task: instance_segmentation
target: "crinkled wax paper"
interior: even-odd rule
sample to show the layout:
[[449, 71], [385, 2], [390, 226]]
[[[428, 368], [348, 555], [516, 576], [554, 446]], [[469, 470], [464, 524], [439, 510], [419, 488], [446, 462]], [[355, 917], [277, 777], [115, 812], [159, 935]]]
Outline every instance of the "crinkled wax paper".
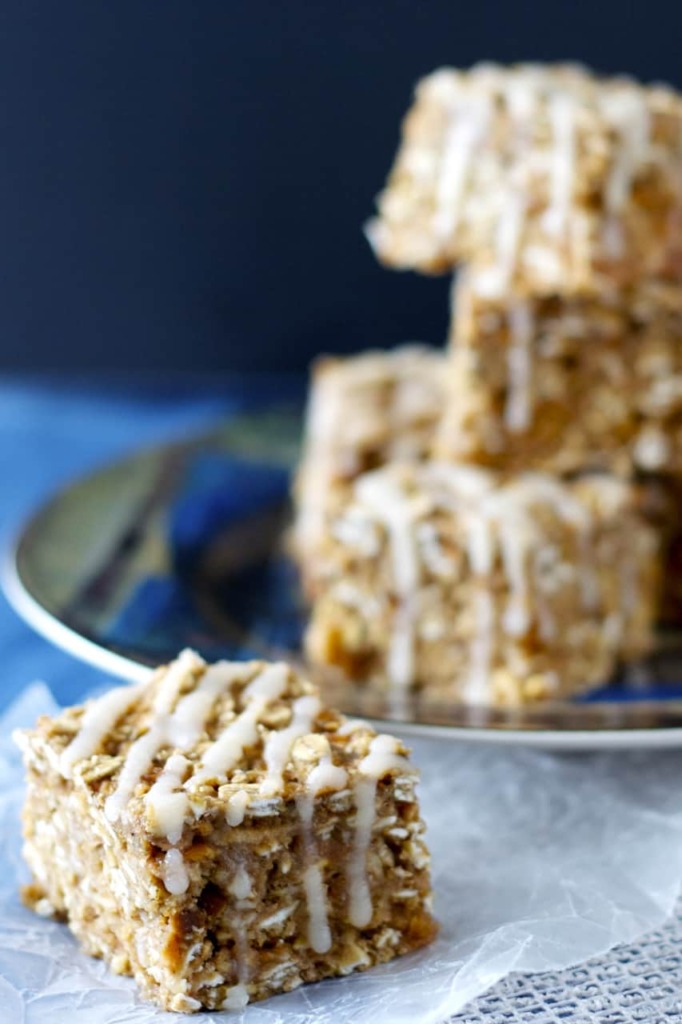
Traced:
[[242, 1014], [168, 1015], [139, 1002], [133, 982], [110, 975], [104, 965], [81, 954], [64, 926], [40, 919], [20, 906], [16, 888], [25, 874], [21, 861], [18, 817], [22, 796], [20, 761], [8, 737], [13, 726], [31, 724], [39, 713], [55, 709], [47, 688], [36, 683], [0, 721], [0, 1001], [3, 1019], [32, 1024], [169, 1024], [226, 1020], [248, 1024], [409, 1024], [443, 1021], [511, 970], [558, 969], [632, 939], [661, 922], [673, 910], [682, 869], [682, 753], [563, 755], [422, 740], [413, 743], [414, 757], [422, 771], [421, 797], [433, 856], [436, 911], [442, 927], [439, 939], [428, 949], [365, 973], [308, 987], [247, 1008]]

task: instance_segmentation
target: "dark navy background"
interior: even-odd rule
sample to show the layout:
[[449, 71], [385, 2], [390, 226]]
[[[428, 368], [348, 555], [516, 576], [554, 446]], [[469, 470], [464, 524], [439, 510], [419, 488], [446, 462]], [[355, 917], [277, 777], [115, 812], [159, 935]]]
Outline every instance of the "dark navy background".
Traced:
[[677, 4], [522, 0], [392, 0], [154, 0], [11, 0], [0, 10], [0, 368], [177, 370], [298, 369], [318, 350], [347, 350], [411, 338], [441, 341], [446, 323], [447, 282], [385, 271], [376, 265], [360, 230], [394, 154], [399, 122], [416, 78], [442, 63], [468, 64], [477, 60], [580, 58], [606, 71], [623, 71], [682, 84], [682, 11]]

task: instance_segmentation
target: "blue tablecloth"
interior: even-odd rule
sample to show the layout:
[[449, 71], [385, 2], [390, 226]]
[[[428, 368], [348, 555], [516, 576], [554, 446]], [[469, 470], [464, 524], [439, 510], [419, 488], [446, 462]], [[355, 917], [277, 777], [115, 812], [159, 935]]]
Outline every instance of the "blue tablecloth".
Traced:
[[[0, 493], [2, 497], [0, 540], [5, 551], [28, 514], [56, 489], [97, 466], [140, 447], [187, 436], [211, 426], [222, 417], [276, 397], [294, 397], [303, 394], [304, 383], [297, 377], [238, 377], [221, 380], [210, 379], [106, 382], [95, 378], [69, 382], [46, 379], [13, 379], [0, 377]], [[38, 636], [18, 618], [2, 596], [0, 600], [0, 656], [1, 660], [0, 711], [26, 684], [36, 679], [44, 679], [62, 704], [76, 701], [102, 677]]]

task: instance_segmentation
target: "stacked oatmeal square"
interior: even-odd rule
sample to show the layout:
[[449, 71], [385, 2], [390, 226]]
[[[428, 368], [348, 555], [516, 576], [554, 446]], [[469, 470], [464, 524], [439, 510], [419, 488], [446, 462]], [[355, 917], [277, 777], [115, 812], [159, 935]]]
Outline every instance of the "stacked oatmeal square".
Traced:
[[[627, 78], [601, 78], [575, 65], [502, 67], [486, 64], [467, 72], [442, 68], [419, 83], [394, 166], [367, 233], [379, 260], [392, 268], [454, 274], [452, 326], [446, 352], [421, 352], [419, 365], [407, 365], [407, 352], [371, 356], [377, 398], [369, 401], [367, 354], [337, 363], [335, 382], [323, 367], [314, 376], [309, 427], [298, 485], [298, 551], [313, 609], [306, 647], [313, 663], [337, 666], [355, 680], [403, 692], [422, 691], [456, 702], [502, 706], [569, 695], [606, 682], [618, 666], [649, 651], [656, 619], [675, 612], [674, 574], [661, 571], [676, 550], [682, 446], [682, 97], [665, 86], [643, 86]], [[368, 460], [355, 442], [371, 419], [382, 438]], [[404, 391], [421, 394], [422, 404], [401, 399]], [[344, 449], [343, 471], [335, 472], [334, 459]], [[304, 515], [314, 505], [314, 530]]]

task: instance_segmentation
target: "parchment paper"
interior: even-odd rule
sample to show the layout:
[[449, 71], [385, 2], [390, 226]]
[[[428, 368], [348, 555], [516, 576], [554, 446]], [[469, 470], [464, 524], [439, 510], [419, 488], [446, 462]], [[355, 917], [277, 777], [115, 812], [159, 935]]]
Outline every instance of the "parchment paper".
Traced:
[[202, 1024], [219, 1020], [249, 1024], [423, 1024], [443, 1021], [507, 973], [561, 968], [635, 938], [661, 923], [674, 907], [682, 874], [682, 753], [621, 753], [590, 755], [563, 755], [422, 740], [411, 744], [422, 774], [421, 797], [433, 858], [436, 911], [442, 927], [439, 939], [428, 949], [365, 973], [313, 986], [249, 1007], [242, 1013], [189, 1015], [165, 1014], [140, 1002], [132, 981], [111, 976], [104, 965], [81, 954], [64, 926], [40, 919], [20, 905], [16, 888], [27, 877], [20, 857], [19, 814], [22, 797], [22, 769], [9, 735], [15, 726], [32, 724], [39, 713], [55, 711], [54, 702], [46, 686], [34, 683], [0, 721], [0, 1003], [3, 1020], [26, 1024]]

